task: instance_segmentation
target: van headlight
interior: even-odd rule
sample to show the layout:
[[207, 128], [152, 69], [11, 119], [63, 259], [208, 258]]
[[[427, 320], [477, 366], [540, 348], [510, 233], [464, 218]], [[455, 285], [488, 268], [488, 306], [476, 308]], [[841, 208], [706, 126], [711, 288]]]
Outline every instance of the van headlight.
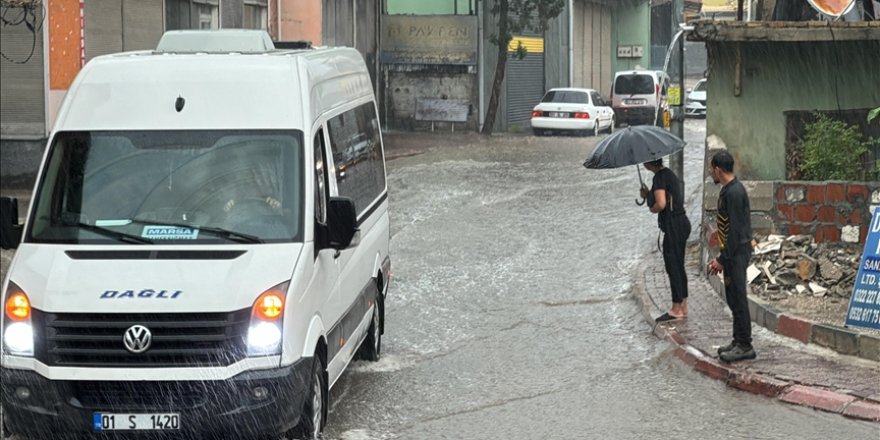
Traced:
[[31, 318], [32, 311], [29, 299], [23, 290], [14, 283], [10, 282], [5, 295], [4, 308], [3, 344], [3, 351], [8, 354], [18, 356], [34, 356], [34, 335]]
[[248, 356], [257, 356], [276, 355], [281, 353], [281, 347], [283, 331], [283, 319], [286, 300], [286, 294], [289, 284], [289, 280], [269, 289], [260, 295], [253, 305], [250, 325], [247, 338], [248, 350]]

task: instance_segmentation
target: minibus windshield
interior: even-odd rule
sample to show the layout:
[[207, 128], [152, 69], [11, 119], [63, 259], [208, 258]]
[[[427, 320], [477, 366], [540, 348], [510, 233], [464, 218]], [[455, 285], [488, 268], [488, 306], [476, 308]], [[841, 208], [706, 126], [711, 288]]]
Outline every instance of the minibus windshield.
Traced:
[[302, 242], [303, 172], [302, 133], [298, 131], [258, 130], [194, 130], [190, 131], [80, 131], [60, 132], [54, 137], [35, 201], [27, 240], [35, 243], [102, 244], [209, 244]]

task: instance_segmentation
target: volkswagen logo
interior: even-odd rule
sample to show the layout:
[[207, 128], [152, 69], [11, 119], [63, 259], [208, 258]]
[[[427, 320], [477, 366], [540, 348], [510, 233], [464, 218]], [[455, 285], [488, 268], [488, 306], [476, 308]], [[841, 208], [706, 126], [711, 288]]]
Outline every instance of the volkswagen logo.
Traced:
[[123, 341], [126, 349], [132, 353], [139, 354], [145, 352], [151, 345], [152, 336], [149, 329], [141, 325], [134, 325], [126, 330], [124, 336]]

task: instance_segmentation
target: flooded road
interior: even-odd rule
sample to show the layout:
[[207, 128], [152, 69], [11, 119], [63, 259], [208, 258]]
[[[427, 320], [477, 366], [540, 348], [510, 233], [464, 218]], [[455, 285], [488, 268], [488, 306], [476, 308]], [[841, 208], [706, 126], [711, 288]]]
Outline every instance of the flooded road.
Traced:
[[[878, 427], [736, 391], [689, 369], [673, 356], [669, 344], [652, 337], [631, 296], [631, 280], [641, 260], [657, 242], [656, 219], [647, 210], [632, 203], [638, 191], [636, 169], [586, 170], [581, 164], [597, 141], [593, 138], [500, 137], [459, 146], [431, 149], [426, 153], [389, 162], [392, 233], [393, 283], [388, 297], [383, 359], [375, 364], [355, 363], [332, 390], [328, 439], [476, 439], [673, 438], [812, 439], [877, 438]], [[686, 188], [692, 221], [697, 224], [701, 192], [703, 121], [687, 121], [689, 145], [685, 160]]]

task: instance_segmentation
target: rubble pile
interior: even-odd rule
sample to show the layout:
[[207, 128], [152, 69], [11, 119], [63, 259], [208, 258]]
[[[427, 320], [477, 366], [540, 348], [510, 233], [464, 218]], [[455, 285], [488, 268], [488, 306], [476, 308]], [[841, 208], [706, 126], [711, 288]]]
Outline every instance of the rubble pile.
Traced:
[[770, 235], [755, 246], [754, 254], [747, 272], [747, 276], [752, 294], [768, 300], [778, 300], [792, 296], [826, 297], [832, 300], [850, 297], [855, 279], [857, 275], [862, 249], [860, 245], [828, 242], [816, 244], [810, 235], [797, 235], [786, 237], [779, 235]]

